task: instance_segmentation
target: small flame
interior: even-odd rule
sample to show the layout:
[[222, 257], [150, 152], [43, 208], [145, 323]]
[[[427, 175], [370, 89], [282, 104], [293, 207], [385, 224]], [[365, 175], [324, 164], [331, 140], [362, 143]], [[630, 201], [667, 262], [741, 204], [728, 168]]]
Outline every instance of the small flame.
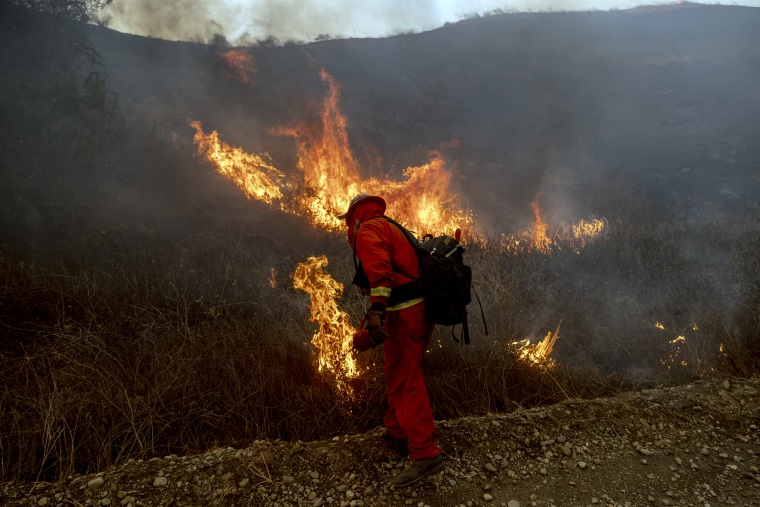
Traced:
[[553, 224], [551, 232], [549, 226], [544, 218], [542, 210], [539, 204], [540, 194], [530, 203], [534, 216], [534, 224], [530, 230], [522, 232], [518, 236], [508, 235], [502, 235], [498, 244], [498, 249], [503, 252], [514, 253], [522, 253], [534, 251], [550, 255], [553, 251], [569, 248], [579, 254], [580, 250], [603, 235], [608, 225], [606, 219], [581, 220], [577, 223], [572, 225], [560, 223]]
[[663, 330], [665, 329], [664, 325], [658, 321], [655, 323], [655, 327], [661, 330]]
[[310, 295], [311, 315], [310, 320], [317, 323], [319, 327], [311, 342], [318, 350], [318, 371], [332, 374], [340, 391], [345, 393], [350, 397], [354, 396], [348, 379], [359, 377], [359, 372], [352, 354], [352, 337], [356, 330], [349, 323], [349, 316], [338, 308], [335, 299], [341, 296], [344, 286], [335, 280], [322, 269], [329, 263], [325, 256], [311, 257], [297, 266], [293, 274], [294, 288], [303, 290]]
[[594, 219], [590, 221], [581, 220], [572, 227], [574, 238], [580, 242], [582, 247], [589, 241], [597, 238], [604, 232], [606, 225], [606, 221], [601, 219]]
[[532, 345], [529, 339], [511, 343], [515, 347], [518, 355], [518, 360], [522, 361], [530, 365], [545, 369], [549, 369], [555, 366], [554, 360], [549, 357], [556, 341], [559, 337], [561, 322], [553, 333], [549, 331], [544, 339], [537, 343]]
[[270, 272], [270, 276], [268, 280], [272, 288], [276, 288], [276, 268], [272, 267]]
[[219, 55], [226, 66], [228, 71], [237, 79], [250, 87], [252, 83], [249, 76], [257, 71], [253, 61], [253, 56], [247, 52], [242, 50], [228, 50], [228, 51]]
[[531, 207], [534, 213], [535, 218], [535, 222], [533, 230], [533, 244], [536, 250], [543, 252], [549, 251], [553, 242], [552, 241], [547, 234], [547, 227], [542, 215], [538, 200], [541, 195], [537, 195], [535, 200], [531, 202]]
[[[660, 363], [665, 366], [668, 370], [672, 370], [675, 367], [686, 367], [689, 365], [683, 356], [687, 351], [682, 348], [682, 346], [686, 345], [686, 338], [684, 335], [680, 335], [668, 342], [672, 345], [671, 352], [666, 359], [660, 359]], [[699, 358], [696, 363], [698, 367], [701, 361], [700, 362]]]

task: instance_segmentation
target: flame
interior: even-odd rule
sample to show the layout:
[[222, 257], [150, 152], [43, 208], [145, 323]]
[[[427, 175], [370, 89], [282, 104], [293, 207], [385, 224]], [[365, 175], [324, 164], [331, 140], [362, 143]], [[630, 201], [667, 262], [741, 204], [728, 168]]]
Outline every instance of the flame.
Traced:
[[572, 227], [573, 233], [573, 237], [580, 242], [581, 246], [585, 246], [587, 242], [598, 238], [603, 232], [607, 224], [605, 220], [599, 219], [594, 219], [590, 221], [581, 220]]
[[276, 288], [276, 270], [273, 266], [270, 271], [270, 276], [268, 280], [272, 288]]
[[220, 57], [225, 64], [228, 70], [233, 76], [246, 85], [251, 86], [252, 82], [249, 77], [249, 75], [255, 73], [257, 69], [255, 68], [252, 55], [242, 50], [228, 50], [227, 52], [219, 54]]
[[311, 305], [311, 320], [319, 325], [319, 329], [313, 336], [311, 342], [318, 350], [318, 368], [320, 372], [329, 372], [333, 377], [339, 390], [352, 397], [353, 393], [348, 380], [359, 376], [359, 372], [352, 354], [352, 337], [356, 330], [349, 323], [349, 316], [338, 308], [335, 299], [341, 296], [344, 286], [335, 280], [322, 269], [329, 263], [325, 256], [310, 258], [299, 264], [293, 274], [294, 288], [303, 290], [309, 294]]
[[554, 360], [549, 357], [556, 341], [559, 337], [561, 322], [553, 333], [550, 330], [542, 341], [532, 345], [529, 339], [515, 342], [512, 343], [518, 355], [518, 360], [525, 362], [531, 366], [535, 366], [544, 369], [549, 369], [555, 366]]
[[663, 330], [665, 329], [664, 325], [658, 321], [655, 323], [655, 327], [659, 329]]
[[[451, 172], [440, 152], [431, 151], [429, 163], [403, 170], [403, 181], [373, 178], [363, 179], [350, 147], [346, 128], [348, 123], [339, 107], [340, 89], [334, 78], [321, 68], [320, 75], [328, 90], [322, 104], [319, 124], [312, 126], [281, 127], [271, 130], [273, 134], [293, 137], [296, 141], [299, 169], [302, 179], [285, 182], [283, 174], [269, 162], [268, 155], [261, 156], [249, 153], [221, 142], [216, 131], [204, 135], [199, 122], [191, 120], [190, 125], [196, 129], [195, 142], [198, 146], [198, 153], [216, 165], [219, 171], [231, 179], [250, 197], [270, 203], [278, 199], [282, 210], [309, 218], [312, 224], [328, 230], [339, 230], [345, 226], [336, 217], [345, 211], [351, 199], [359, 193], [369, 193], [382, 196], [388, 204], [386, 213], [418, 233], [451, 233], [458, 227], [466, 234], [472, 234], [472, 216], [458, 205], [456, 196], [450, 193]], [[286, 188], [303, 190], [295, 192], [295, 202], [282, 202]]]
[[535, 219], [533, 230], [533, 244], [536, 250], [543, 252], [549, 251], [553, 242], [547, 235], [547, 227], [542, 215], [538, 202], [540, 195], [537, 195], [535, 199], [531, 203], [531, 207], [534, 213]]
[[[344, 226], [336, 217], [345, 212], [351, 199], [360, 192], [383, 196], [387, 204], [386, 213], [418, 234], [452, 234], [458, 229], [469, 239], [483, 241], [474, 227], [472, 213], [461, 206], [456, 195], [451, 192], [452, 171], [441, 151], [430, 151], [428, 163], [404, 169], [401, 181], [362, 177], [359, 165], [351, 150], [347, 130], [348, 123], [340, 108], [340, 86], [330, 74], [320, 68], [320, 76], [326, 90], [319, 112], [319, 121], [312, 125], [283, 126], [269, 130], [274, 135], [293, 137], [297, 151], [296, 170], [287, 174], [274, 166], [269, 155], [250, 153], [221, 141], [216, 131], [205, 134], [199, 121], [190, 121], [198, 154], [213, 163], [219, 172], [231, 180], [250, 198], [264, 202], [283, 211], [307, 218], [312, 224], [329, 231], [341, 230]], [[311, 298], [311, 319], [320, 325], [311, 342], [319, 349], [319, 370], [332, 373], [340, 389], [350, 393], [348, 380], [359, 374], [351, 354], [351, 340], [354, 330], [348, 323], [348, 316], [338, 308], [334, 300], [344, 287], [321, 270], [327, 263], [326, 257], [313, 257], [298, 266], [293, 276], [295, 287], [307, 291]], [[540, 194], [531, 204], [536, 220], [529, 242], [509, 236], [504, 251], [534, 250], [549, 253], [563, 241], [575, 248], [599, 236], [607, 221], [580, 222], [569, 231], [551, 238], [538, 203]], [[555, 363], [549, 356], [559, 335], [559, 327], [534, 346], [526, 339], [518, 349], [520, 360], [545, 368], [551, 368]], [[253, 72], [252, 60], [240, 59], [238, 53], [227, 52], [231, 62], [249, 62], [246, 72]], [[269, 281], [274, 286], [274, 271]]]
[[218, 172], [226, 176], [236, 183], [244, 192], [247, 196], [269, 203], [282, 197], [281, 184], [283, 174], [268, 162], [268, 155], [261, 156], [247, 153], [241, 149], [232, 147], [220, 141], [216, 130], [207, 135], [203, 133], [200, 122], [191, 120], [190, 125], [197, 131], [193, 139], [197, 146], [197, 153], [204, 156], [216, 165]]
[[569, 224], [560, 222], [552, 224], [551, 230], [543, 216], [542, 210], [539, 204], [540, 194], [530, 203], [534, 216], [534, 223], [529, 231], [525, 231], [516, 236], [502, 234], [496, 246], [500, 252], [518, 254], [516, 253], [539, 252], [545, 254], [551, 254], [554, 250], [570, 249], [579, 254], [582, 249], [602, 236], [607, 228], [608, 224], [606, 219], [581, 220], [575, 224]]

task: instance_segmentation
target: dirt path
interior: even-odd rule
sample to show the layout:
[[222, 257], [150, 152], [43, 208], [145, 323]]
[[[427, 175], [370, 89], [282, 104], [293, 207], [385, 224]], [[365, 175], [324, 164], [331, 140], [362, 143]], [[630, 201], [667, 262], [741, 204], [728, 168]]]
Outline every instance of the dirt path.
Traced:
[[649, 505], [697, 506], [760, 505], [760, 378], [709, 380], [672, 388], [661, 388], [596, 400], [569, 400], [558, 405], [517, 412], [438, 422], [439, 440], [447, 455], [447, 469], [415, 486], [394, 492], [389, 486], [396, 474], [409, 463], [382, 446], [379, 431], [315, 442], [256, 441], [248, 449], [216, 449], [200, 456], [171, 456], [145, 461], [131, 461], [102, 473], [73, 477], [59, 484], [3, 485], [0, 505], [79, 506], [237, 505], [266, 506], [429, 506], [492, 505], [512, 507], [524, 506]]

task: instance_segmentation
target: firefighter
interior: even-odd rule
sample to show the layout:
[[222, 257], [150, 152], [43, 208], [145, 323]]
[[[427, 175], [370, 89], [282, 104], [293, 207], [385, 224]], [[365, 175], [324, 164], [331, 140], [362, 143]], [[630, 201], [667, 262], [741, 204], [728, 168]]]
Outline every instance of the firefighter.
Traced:
[[393, 446], [407, 448], [413, 464], [395, 479], [393, 486], [399, 488], [413, 484], [445, 468], [442, 452], [436, 443], [433, 415], [421, 368], [421, 362], [433, 330], [433, 325], [424, 321], [424, 301], [414, 289], [419, 270], [417, 254], [400, 229], [382, 218], [386, 209], [384, 198], [361, 193], [353, 198], [346, 213], [338, 218], [346, 220], [348, 242], [359, 261], [359, 269], [354, 282], [368, 290], [371, 303], [371, 308], [353, 339], [354, 349], [364, 351], [384, 343], [384, 363], [388, 405], [388, 410], [384, 418], [385, 432], [382, 438]]

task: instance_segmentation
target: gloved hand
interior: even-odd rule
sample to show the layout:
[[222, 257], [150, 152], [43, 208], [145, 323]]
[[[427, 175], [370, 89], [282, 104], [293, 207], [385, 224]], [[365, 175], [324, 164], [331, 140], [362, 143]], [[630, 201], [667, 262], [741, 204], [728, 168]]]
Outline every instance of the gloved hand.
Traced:
[[360, 352], [366, 351], [382, 343], [387, 337], [387, 333], [381, 329], [381, 334], [375, 331], [371, 331], [366, 329], [362, 329], [354, 334], [352, 338], [352, 345], [354, 349]]
[[354, 334], [353, 339], [353, 348], [358, 351], [362, 352], [379, 345], [383, 343], [388, 336], [388, 332], [384, 330], [385, 307], [379, 303], [373, 303], [371, 309], [360, 322], [360, 331]]
[[388, 339], [388, 333], [385, 329], [385, 306], [380, 303], [372, 303], [372, 307], [365, 318], [363, 319], [364, 327], [369, 333], [371, 339], [378, 345], [384, 342], [387, 337]]
[[370, 311], [367, 315], [366, 320], [364, 323], [364, 329], [371, 329], [375, 328], [379, 329], [383, 329], [385, 313], [384, 311]]

